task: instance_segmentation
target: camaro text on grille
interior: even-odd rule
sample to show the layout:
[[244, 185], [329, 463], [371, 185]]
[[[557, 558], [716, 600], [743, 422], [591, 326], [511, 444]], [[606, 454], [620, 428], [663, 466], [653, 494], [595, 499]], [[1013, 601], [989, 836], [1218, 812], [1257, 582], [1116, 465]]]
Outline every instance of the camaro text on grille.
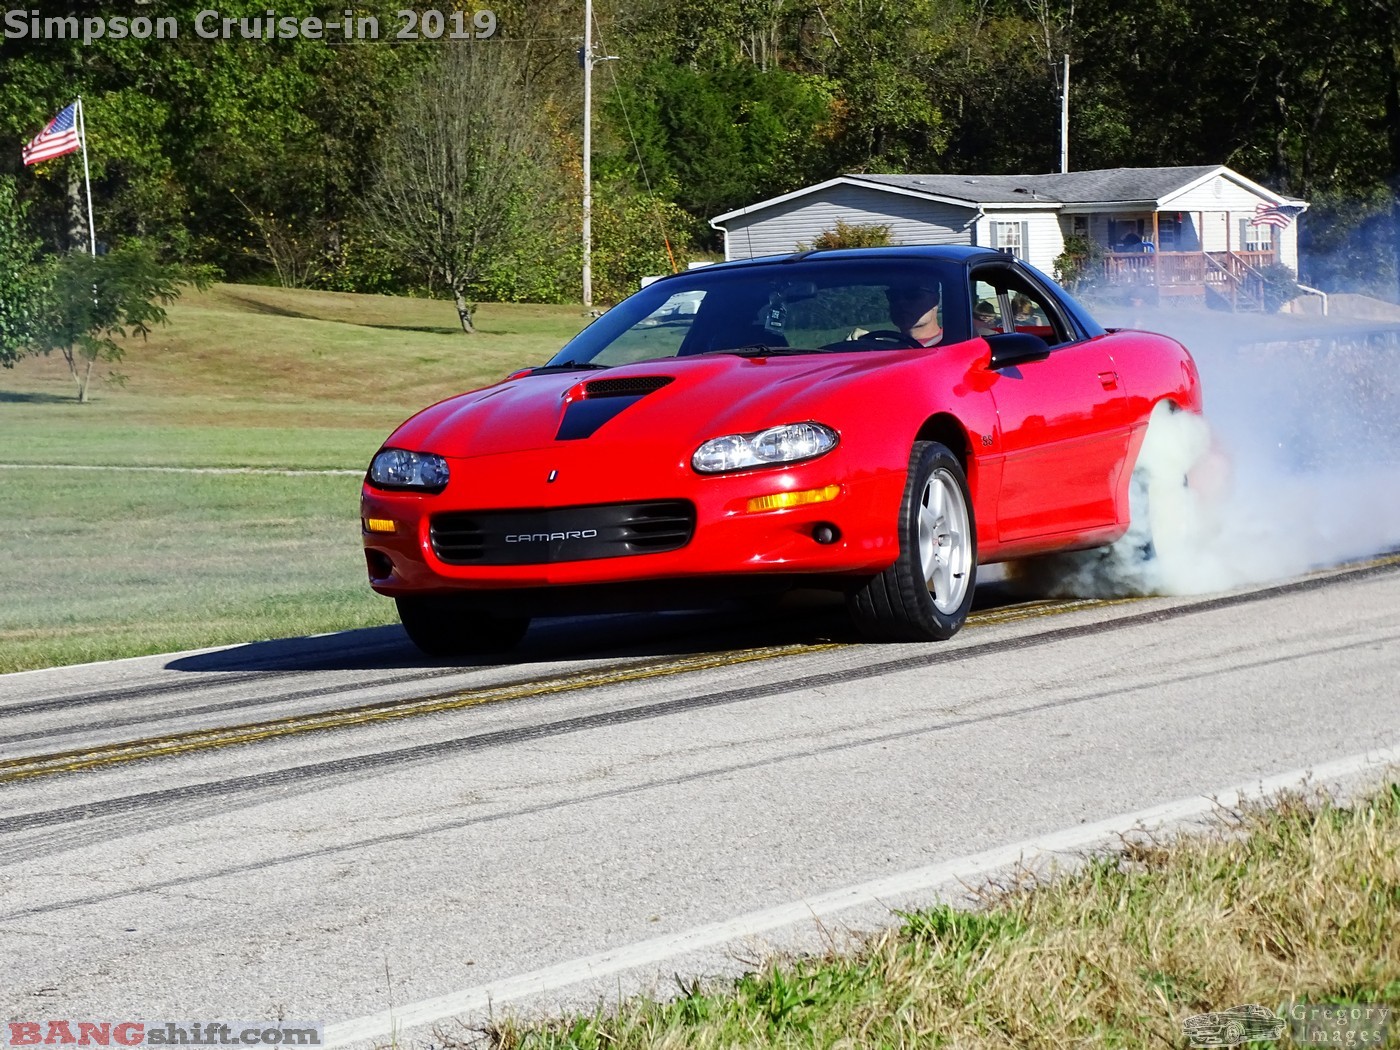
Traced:
[[574, 539], [587, 539], [596, 538], [598, 534], [597, 530], [587, 529], [562, 532], [526, 534], [510, 534], [505, 537], [505, 543], [524, 543]]

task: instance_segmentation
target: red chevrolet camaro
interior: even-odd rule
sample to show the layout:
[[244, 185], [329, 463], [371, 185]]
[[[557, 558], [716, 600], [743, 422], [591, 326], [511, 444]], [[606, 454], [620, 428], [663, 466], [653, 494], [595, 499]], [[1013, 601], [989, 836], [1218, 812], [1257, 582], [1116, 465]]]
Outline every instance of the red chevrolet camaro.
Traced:
[[373, 458], [364, 483], [361, 516], [370, 585], [394, 599], [411, 640], [432, 656], [508, 649], [538, 614], [692, 605], [699, 598], [814, 585], [844, 592], [857, 627], [872, 640], [934, 640], [954, 635], [969, 614], [978, 564], [1112, 544], [1130, 528], [1129, 484], [1154, 406], [1200, 413], [1200, 380], [1189, 352], [1168, 337], [1136, 331], [1107, 331], [1049, 278], [1008, 254], [960, 246], [813, 252], [699, 268], [656, 281], [595, 320], [547, 363], [429, 407], [400, 426]]

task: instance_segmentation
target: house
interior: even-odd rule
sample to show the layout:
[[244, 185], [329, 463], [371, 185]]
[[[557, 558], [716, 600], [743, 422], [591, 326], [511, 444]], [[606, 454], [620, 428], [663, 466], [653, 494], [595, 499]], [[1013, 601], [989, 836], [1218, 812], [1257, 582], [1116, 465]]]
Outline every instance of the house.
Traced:
[[1081, 237], [1103, 249], [1090, 259], [1110, 286], [1202, 301], [1214, 294], [1239, 307], [1262, 297], [1261, 267], [1274, 262], [1298, 269], [1298, 216], [1308, 204], [1276, 193], [1221, 165], [1149, 168], [1123, 168], [1036, 175], [907, 175], [849, 174], [720, 215], [710, 225], [724, 233], [726, 260], [792, 252], [841, 220], [852, 225], [887, 225], [893, 244], [974, 244], [1006, 250], [1050, 274], [1069, 237]]

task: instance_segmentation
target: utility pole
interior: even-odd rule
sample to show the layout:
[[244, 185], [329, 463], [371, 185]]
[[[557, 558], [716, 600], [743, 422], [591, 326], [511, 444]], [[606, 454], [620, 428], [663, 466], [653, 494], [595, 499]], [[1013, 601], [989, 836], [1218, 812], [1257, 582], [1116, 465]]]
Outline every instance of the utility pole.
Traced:
[[582, 258], [582, 283], [583, 303], [586, 309], [593, 306], [591, 263], [591, 216], [592, 204], [591, 181], [591, 77], [593, 61], [592, 48], [592, 0], [585, 0], [585, 29], [583, 46], [580, 58], [583, 69], [583, 103], [584, 107], [582, 173], [583, 185], [582, 224], [583, 253]]
[[1065, 173], [1069, 171], [1069, 91], [1070, 59], [1069, 55], [1065, 53], [1064, 60], [1062, 83], [1061, 120], [1060, 172]]
[[591, 220], [592, 204], [591, 181], [591, 123], [592, 69], [595, 62], [615, 60], [617, 56], [594, 57], [592, 46], [593, 0], [585, 0], [585, 29], [583, 46], [579, 52], [579, 61], [583, 71], [583, 143], [582, 167], [583, 189], [582, 224], [582, 282], [583, 302], [586, 309], [593, 306], [591, 262]]

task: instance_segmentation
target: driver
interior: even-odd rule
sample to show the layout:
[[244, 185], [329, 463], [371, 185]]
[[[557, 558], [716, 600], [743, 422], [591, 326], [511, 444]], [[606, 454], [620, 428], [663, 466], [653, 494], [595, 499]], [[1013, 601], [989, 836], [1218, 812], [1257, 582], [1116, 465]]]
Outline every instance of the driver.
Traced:
[[940, 342], [944, 334], [940, 319], [940, 293], [938, 288], [912, 285], [891, 285], [886, 292], [891, 320], [901, 333], [920, 346], [932, 346]]

